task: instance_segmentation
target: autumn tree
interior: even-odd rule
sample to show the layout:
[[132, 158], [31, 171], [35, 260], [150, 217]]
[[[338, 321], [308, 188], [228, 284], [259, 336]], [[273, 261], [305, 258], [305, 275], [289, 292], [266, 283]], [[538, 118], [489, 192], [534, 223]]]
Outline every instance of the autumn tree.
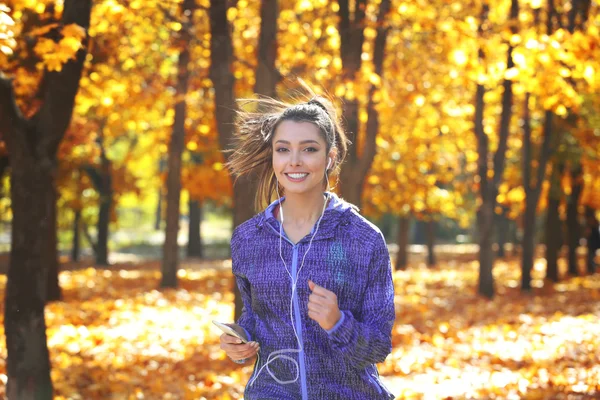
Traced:
[[[352, 4], [347, 0], [340, 0], [338, 12], [339, 20], [338, 30], [340, 37], [340, 53], [343, 83], [347, 86], [342, 97], [343, 101], [343, 117], [345, 121], [348, 138], [353, 144], [349, 149], [346, 162], [340, 176], [341, 184], [341, 194], [346, 200], [360, 207], [363, 187], [366, 178], [376, 153], [376, 138], [379, 128], [379, 121], [376, 106], [377, 99], [375, 95], [376, 89], [375, 84], [371, 83], [368, 91], [367, 110], [367, 122], [363, 136], [361, 137], [360, 101], [353, 89], [353, 83], [358, 85], [362, 64], [363, 46], [365, 38], [365, 31], [367, 4], [367, 0], [358, 0]], [[375, 82], [380, 82], [383, 74], [383, 64], [389, 27], [385, 26], [390, 8], [391, 0], [382, 0], [379, 6], [377, 17], [375, 42], [373, 52], [373, 74]]]
[[[8, 354], [7, 365], [7, 396], [12, 399], [52, 399], [52, 388], [44, 312], [46, 293], [46, 273], [45, 258], [49, 235], [51, 211], [49, 204], [53, 192], [57, 150], [70, 122], [86, 53], [86, 32], [90, 21], [91, 1], [65, 0], [60, 23], [55, 29], [54, 39], [43, 42], [46, 47], [53, 47], [49, 53], [56, 57], [56, 64], [46, 63], [41, 88], [42, 100], [38, 110], [29, 118], [25, 117], [17, 105], [12, 82], [4, 77], [0, 80], [1, 101], [2, 135], [6, 141], [11, 167], [11, 194], [13, 215], [10, 266], [8, 272], [5, 301], [5, 329]], [[54, 46], [64, 45], [68, 41], [75, 45], [72, 55], [61, 54]]]
[[[532, 124], [530, 107], [531, 92], [527, 91], [523, 105], [524, 112], [523, 119], [523, 185], [525, 193], [525, 203], [523, 249], [521, 265], [522, 277], [521, 289], [525, 291], [531, 290], [531, 271], [533, 266], [535, 247], [535, 226], [538, 204], [546, 173], [546, 166], [551, 153], [554, 114], [552, 109], [545, 110], [541, 144], [536, 158], [537, 169], [534, 181], [532, 177]], [[546, 18], [546, 34], [550, 36], [553, 32], [552, 17], [555, 12], [553, 0], [549, 0]], [[537, 32], [540, 23], [540, 9], [534, 9], [534, 28]], [[539, 87], [543, 87], [541, 81]]]
[[[534, 254], [534, 234], [535, 216], [544, 180], [546, 166], [551, 153], [551, 142], [556, 149], [562, 138], [551, 138], [555, 131], [561, 132], [555, 128], [556, 115], [567, 120], [577, 120], [582, 96], [594, 86], [587, 83], [585, 70], [581, 72], [581, 65], [588, 64], [589, 51], [582, 50], [592, 48], [590, 41], [594, 41], [593, 36], [588, 36], [584, 27], [589, 15], [589, 8], [579, 1], [573, 1], [566, 19], [567, 33], [562, 27], [561, 14], [556, 8], [554, 2], [550, 0], [547, 4], [545, 28], [546, 35], [537, 40], [531, 37], [541, 24], [542, 10], [534, 7], [532, 11], [532, 22], [535, 27], [524, 39], [525, 43], [550, 41], [554, 44], [527, 63], [534, 66], [528, 71], [535, 70], [536, 75], [529, 77], [530, 88], [536, 86], [540, 97], [539, 101], [544, 109], [542, 133], [537, 157], [532, 159], [532, 120], [529, 109], [530, 89], [525, 96], [524, 130], [523, 145], [523, 184], [526, 196], [524, 241], [522, 267], [522, 290], [529, 290]], [[573, 193], [574, 198], [567, 214], [571, 216], [571, 222], [575, 228], [578, 212], [579, 194], [583, 185], [578, 185]], [[571, 250], [569, 258], [571, 274], [577, 274], [575, 250], [578, 245], [578, 233], [569, 236]], [[549, 261], [549, 268], [555, 276], [555, 258], [552, 254]], [[531, 164], [536, 164], [538, 169], [535, 181], [531, 179], [533, 169]], [[554, 167], [560, 172], [565, 166], [558, 163]], [[578, 180], [580, 167], [575, 167], [575, 175]], [[555, 212], [555, 200], [551, 208], [550, 212]], [[529, 51], [535, 55], [537, 50], [535, 47]], [[526, 70], [519, 75], [528, 75]], [[579, 28], [578, 35], [574, 32]], [[550, 223], [555, 223], [551, 218]]]
[[[484, 96], [485, 88], [482, 83], [478, 83], [475, 98], [475, 134], [478, 142], [477, 146], [478, 152], [478, 177], [480, 188], [481, 203], [477, 212], [477, 221], [479, 237], [479, 261], [480, 265], [479, 280], [479, 293], [490, 298], [494, 296], [494, 285], [492, 271], [493, 266], [492, 235], [494, 212], [498, 190], [504, 169], [506, 145], [509, 133], [510, 121], [512, 114], [512, 100], [513, 96], [511, 79], [505, 78], [503, 84], [502, 107], [502, 114], [498, 130], [498, 145], [495, 153], [490, 154], [488, 138], [484, 131], [484, 124], [483, 120], [485, 101]], [[510, 10], [511, 32], [516, 35], [519, 10], [518, 0], [512, 0]], [[489, 6], [483, 3], [479, 28], [479, 35], [483, 33], [483, 27], [487, 20]], [[509, 44], [507, 52], [507, 69], [514, 68], [514, 61], [512, 56], [513, 45]], [[484, 53], [481, 49], [478, 57], [483, 61]], [[487, 165], [492, 164], [491, 170]]]
[[178, 57], [175, 112], [173, 127], [169, 149], [169, 153], [167, 165], [167, 207], [165, 241], [163, 253], [162, 276], [161, 287], [177, 287], [177, 273], [179, 258], [178, 236], [179, 228], [181, 180], [181, 163], [182, 153], [184, 149], [186, 110], [186, 97], [188, 92], [190, 55], [190, 43], [192, 38], [193, 13], [196, 6], [194, 0], [184, 0], [181, 6], [182, 28], [180, 32], [181, 49]]

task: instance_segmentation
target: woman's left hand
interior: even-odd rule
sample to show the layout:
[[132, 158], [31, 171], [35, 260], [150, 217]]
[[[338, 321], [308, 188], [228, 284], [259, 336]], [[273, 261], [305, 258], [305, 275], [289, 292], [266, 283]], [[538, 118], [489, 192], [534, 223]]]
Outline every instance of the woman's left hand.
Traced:
[[336, 294], [320, 286], [309, 280], [308, 284], [310, 289], [312, 292], [309, 297], [308, 308], [308, 316], [315, 321], [325, 330], [329, 330], [334, 327], [341, 317], [341, 312], [338, 307], [338, 303]]

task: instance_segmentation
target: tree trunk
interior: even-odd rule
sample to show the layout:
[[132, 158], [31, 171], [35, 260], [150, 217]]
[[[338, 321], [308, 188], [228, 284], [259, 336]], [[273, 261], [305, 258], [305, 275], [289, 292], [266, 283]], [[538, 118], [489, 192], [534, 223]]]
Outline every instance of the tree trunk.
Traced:
[[596, 266], [595, 259], [596, 253], [600, 244], [598, 242], [598, 235], [599, 229], [598, 222], [595, 216], [595, 211], [591, 206], [586, 206], [585, 210], [586, 228], [587, 255], [586, 260], [586, 270], [588, 274], [596, 274]]
[[[44, 312], [47, 286], [47, 263], [48, 239], [52, 225], [50, 205], [51, 193], [53, 189], [56, 154], [70, 122], [85, 58], [88, 40], [87, 36], [75, 59], [67, 61], [59, 72], [44, 71], [43, 102], [36, 114], [29, 119], [24, 117], [17, 106], [11, 81], [0, 76], [0, 131], [6, 142], [11, 168], [11, 203], [13, 215], [11, 239], [10, 263], [7, 274], [4, 308], [4, 324], [7, 351], [6, 370], [7, 379], [6, 397], [10, 399], [20, 399], [50, 400], [53, 396]], [[77, 24], [88, 31], [91, 11], [91, 0], [65, 0], [61, 25]]]
[[279, 9], [278, 0], [263, 0], [261, 7], [261, 22], [259, 39], [257, 53], [257, 65], [255, 73], [256, 80], [254, 89], [255, 94], [272, 98], [276, 97], [276, 86], [281, 77], [275, 65], [278, 50], [277, 35], [277, 21], [279, 14]]
[[525, 207], [522, 264], [522, 282], [521, 289], [524, 291], [531, 291], [531, 271], [533, 267], [535, 254], [535, 235], [536, 213], [541, 191], [545, 177], [546, 165], [550, 155], [551, 150], [550, 145], [551, 141], [552, 125], [553, 115], [551, 111], [546, 111], [543, 133], [543, 141], [539, 152], [538, 163], [535, 179], [535, 183], [531, 182], [532, 178], [531, 130], [531, 126], [529, 104], [530, 94], [526, 92], [524, 107], [524, 120], [523, 124], [524, 128], [523, 151], [523, 183], [525, 190]]
[[109, 174], [103, 176], [103, 180], [108, 187], [106, 187], [99, 191], [100, 196], [98, 220], [97, 221], [97, 242], [96, 265], [103, 266], [109, 265], [108, 256], [108, 241], [109, 233], [110, 217], [112, 206], [112, 191], [110, 188], [111, 175]]
[[402, 216], [398, 218], [398, 223], [399, 225], [397, 241], [398, 247], [398, 251], [395, 268], [396, 270], [405, 269], [407, 265], [408, 261], [408, 254], [409, 236], [411, 220], [409, 216]]
[[435, 248], [435, 234], [436, 222], [433, 220], [428, 221], [426, 226], [427, 230], [427, 238], [428, 260], [428, 267], [432, 267], [436, 265], [436, 260], [434, 246]]
[[181, 31], [181, 49], [178, 61], [178, 72], [176, 88], [176, 99], [174, 123], [169, 149], [167, 179], [167, 208], [165, 238], [163, 253], [161, 288], [173, 288], [177, 287], [177, 272], [179, 261], [179, 252], [178, 239], [180, 212], [181, 170], [181, 160], [184, 147], [186, 111], [186, 100], [190, 74], [189, 70], [190, 54], [190, 43], [192, 39], [191, 31], [193, 24], [193, 12], [196, 7], [195, 0], [184, 0], [181, 6], [182, 23], [183, 27]]
[[[5, 171], [6, 171], [10, 164], [9, 163], [9, 158], [7, 155], [4, 155], [0, 156], [0, 183], [4, 175]], [[4, 197], [4, 192], [2, 187], [0, 184], [0, 198]]]
[[47, 298], [48, 238], [52, 227], [50, 206], [53, 177], [47, 166], [23, 153], [19, 154], [15, 149], [11, 147], [11, 193], [13, 214], [10, 263], [5, 298], [5, 322], [6, 342], [8, 350], [7, 371], [8, 378], [7, 393], [9, 399], [52, 399], [52, 384], [50, 378], [50, 367], [44, 316], [44, 305]]
[[489, 202], [481, 205], [477, 217], [479, 236], [479, 261], [480, 265], [478, 289], [478, 293], [490, 299], [494, 296], [495, 292], [493, 273], [493, 269], [494, 255], [492, 245], [492, 231], [491, 226], [493, 222], [494, 212], [492, 204]]
[[568, 274], [572, 276], [578, 276], [579, 274], [577, 255], [577, 248], [578, 248], [581, 235], [581, 229], [579, 221], [579, 215], [578, 210], [579, 200], [582, 189], [581, 178], [582, 180], [582, 173], [581, 166], [577, 165], [571, 170], [572, 184], [572, 188], [570, 197], [567, 206], [567, 221], [568, 243]]
[[188, 204], [189, 210], [188, 241], [187, 252], [187, 256], [190, 257], [202, 258], [203, 254], [202, 251], [201, 232], [202, 210], [202, 203], [199, 201], [190, 199]]
[[99, 142], [101, 153], [101, 164], [99, 167], [88, 165], [82, 168], [87, 173], [99, 196], [98, 209], [98, 217], [96, 225], [97, 235], [96, 243], [94, 243], [86, 225], [84, 232], [93, 249], [95, 257], [95, 264], [101, 266], [109, 265], [108, 258], [108, 243], [110, 220], [113, 200], [112, 179], [112, 169], [110, 160], [107, 159], [105, 152], [103, 140], [103, 128], [101, 127], [99, 134]]
[[562, 244], [562, 228], [559, 214], [560, 198], [554, 193], [560, 189], [560, 175], [553, 172], [550, 189], [548, 195], [548, 202], [546, 218], [545, 236], [547, 268], [546, 271], [546, 278], [554, 282], [559, 282], [558, 258]]
[[53, 181], [49, 195], [49, 222], [48, 251], [46, 260], [48, 264], [47, 278], [46, 282], [47, 282], [46, 302], [61, 300], [62, 296], [61, 289], [59, 285], [59, 258], [57, 246], [57, 214], [56, 210], [57, 204], [57, 190]]
[[[493, 220], [493, 207], [491, 203], [494, 199], [489, 199], [488, 186], [489, 184], [487, 175], [488, 169], [487, 165], [489, 153], [489, 140], [484, 131], [483, 119], [485, 103], [484, 99], [485, 89], [482, 84], [478, 84], [476, 89], [475, 100], [474, 132], [477, 140], [478, 162], [479, 194], [482, 200], [481, 204], [477, 212], [477, 219], [479, 242], [479, 282], [478, 293], [490, 298], [494, 296], [494, 284], [492, 270], [493, 265], [492, 242], [490, 225]], [[478, 28], [478, 36], [483, 36], [483, 27], [486, 22], [489, 7], [485, 2], [482, 6], [481, 15]], [[484, 53], [481, 47], [478, 51], [478, 57], [481, 62], [484, 62]]]
[[[355, 0], [353, 13], [350, 8], [349, 0], [340, 0], [338, 9], [339, 21], [338, 31], [340, 38], [340, 55], [342, 63], [342, 74], [345, 82], [352, 83], [356, 80], [362, 64], [362, 52], [364, 40], [364, 32], [366, 4], [366, 0]], [[360, 208], [361, 204], [362, 181], [357, 175], [357, 166], [360, 160], [358, 149], [358, 137], [360, 128], [359, 119], [359, 104], [355, 98], [349, 96], [343, 99], [342, 113], [345, 124], [345, 130], [348, 138], [352, 144], [348, 150], [344, 167], [341, 171], [340, 177], [341, 195], [344, 199]]]
[[[480, 264], [479, 283], [479, 293], [489, 298], [494, 296], [493, 267], [492, 230], [494, 218], [494, 209], [496, 205], [496, 198], [504, 170], [505, 159], [510, 122], [512, 115], [512, 102], [513, 96], [511, 80], [505, 79], [503, 83], [502, 109], [498, 134], [498, 146], [493, 158], [493, 177], [488, 178], [488, 164], [491, 160], [489, 150], [489, 140], [483, 129], [484, 91], [483, 85], [477, 85], [475, 100], [475, 132], [478, 143], [478, 173], [481, 199], [481, 203], [478, 213], [478, 224], [480, 240], [480, 247], [479, 260]], [[519, 8], [518, 0], [511, 0], [510, 19], [513, 23], [512, 30], [513, 34], [517, 34], [517, 27]], [[485, 3], [482, 8], [480, 24], [478, 30], [478, 35], [481, 36], [489, 8]], [[507, 69], [514, 67], [514, 62], [512, 56], [513, 47], [509, 45], [507, 55]], [[484, 60], [484, 53], [480, 48], [479, 53], [479, 59]]]
[[507, 242], [509, 225], [509, 221], [506, 215], [506, 210], [503, 210], [502, 214], [495, 216], [497, 228], [496, 234], [497, 234], [498, 249], [497, 256], [499, 258], [504, 258], [506, 255], [505, 247]]
[[71, 257], [72, 262], [78, 262], [80, 258], [80, 234], [81, 214], [81, 210], [74, 210], [73, 234], [72, 250]]
[[162, 188], [158, 188], [158, 202], [155, 217], [155, 222], [154, 229], [158, 231], [159, 230], [161, 229], [162, 213], [162, 203], [163, 197], [162, 192]]
[[[345, 163], [340, 175], [341, 185], [341, 194], [344, 199], [361, 208], [363, 187], [377, 150], [376, 139], [379, 129], [379, 119], [374, 95], [377, 89], [374, 84], [369, 87], [369, 102], [367, 106], [367, 112], [368, 118], [365, 130], [364, 140], [358, 141], [360, 128], [359, 111], [359, 102], [351, 96], [345, 98], [342, 111], [345, 122], [345, 127], [348, 138], [353, 144], [349, 149]], [[339, 0], [339, 18], [340, 52], [342, 64], [342, 71], [345, 81], [354, 83], [361, 68], [367, 0], [355, 0], [354, 13], [350, 9], [349, 0]], [[377, 19], [378, 31], [374, 42], [373, 59], [374, 72], [382, 79], [384, 70], [383, 66], [385, 50], [389, 29], [385, 23], [391, 6], [391, 0], [382, 0], [380, 4]]]
[[531, 273], [533, 264], [535, 249], [535, 242], [534, 238], [535, 234], [535, 213], [536, 205], [534, 205], [532, 199], [527, 199], [524, 220], [524, 229], [522, 255], [522, 280], [521, 289], [524, 291], [531, 291]]
[[[211, 64], [209, 74], [215, 90], [215, 116], [221, 150], [231, 150], [233, 135], [233, 125], [236, 105], [234, 95], [234, 86], [235, 80], [232, 72], [233, 68], [232, 63], [234, 59], [230, 26], [227, 17], [228, 2], [220, 0], [210, 0], [209, 17], [211, 36]], [[254, 206], [253, 202], [255, 190], [246, 177], [239, 178], [233, 188], [233, 229], [243, 222], [251, 218], [254, 214]], [[233, 284], [234, 297], [235, 301], [234, 314], [235, 321], [239, 318], [242, 308], [242, 301], [237, 285]]]

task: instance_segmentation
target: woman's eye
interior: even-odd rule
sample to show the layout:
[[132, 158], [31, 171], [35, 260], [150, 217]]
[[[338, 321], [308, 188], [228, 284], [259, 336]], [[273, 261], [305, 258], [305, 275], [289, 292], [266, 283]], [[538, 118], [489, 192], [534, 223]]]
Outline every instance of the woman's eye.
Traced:
[[280, 148], [276, 149], [276, 152], [285, 152], [289, 149], [285, 148]]
[[313, 147], [309, 147], [304, 150], [310, 152], [315, 152], [319, 150]]

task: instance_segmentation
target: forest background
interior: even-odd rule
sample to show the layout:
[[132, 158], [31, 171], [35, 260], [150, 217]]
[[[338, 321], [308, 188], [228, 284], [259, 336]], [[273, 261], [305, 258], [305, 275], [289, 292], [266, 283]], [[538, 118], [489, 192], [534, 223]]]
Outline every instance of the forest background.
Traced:
[[[335, 190], [381, 228], [390, 246], [395, 273], [398, 319], [394, 332], [394, 352], [381, 368], [384, 381], [402, 398], [450, 394], [455, 397], [592, 395], [600, 390], [600, 355], [595, 344], [600, 316], [592, 234], [600, 211], [600, 51], [598, 3], [584, 0], [421, 1], [417, 0], [262, 0], [70, 0], [58, 1], [14, 0], [0, 3], [0, 239], [5, 343], [0, 375], [10, 399], [43, 398], [214, 398], [239, 397], [250, 368], [236, 369], [217, 348], [218, 333], [208, 325], [211, 318], [234, 319], [241, 309], [229, 268], [229, 239], [233, 228], [253, 215], [254, 182], [242, 179], [234, 187], [224, 165], [233, 133], [237, 99], [263, 95], [291, 101], [302, 93], [298, 78], [335, 100], [353, 144]], [[176, 377], [170, 382], [146, 377], [167, 372]]]

